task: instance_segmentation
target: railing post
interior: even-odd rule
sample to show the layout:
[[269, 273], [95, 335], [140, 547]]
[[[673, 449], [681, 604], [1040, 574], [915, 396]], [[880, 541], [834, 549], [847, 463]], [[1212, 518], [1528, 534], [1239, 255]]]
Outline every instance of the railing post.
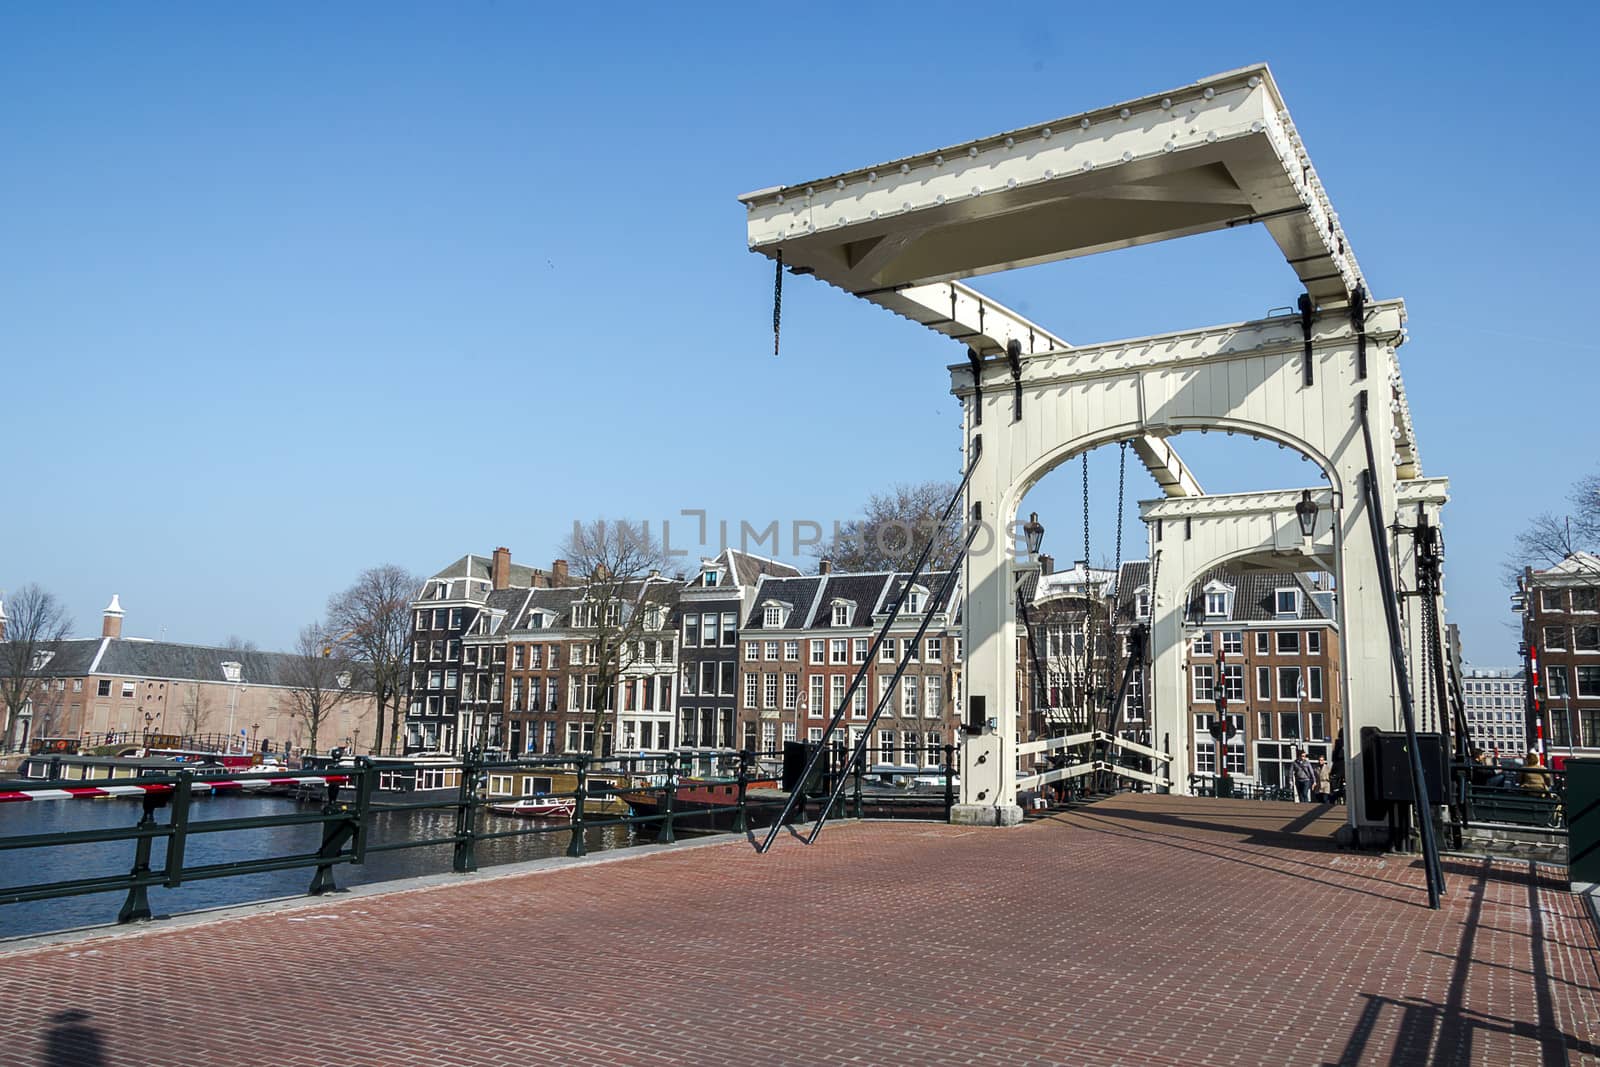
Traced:
[[165, 801], [165, 796], [147, 792], [142, 799], [142, 816], [137, 825], [138, 829], [146, 832], [137, 839], [134, 865], [130, 873], [130, 879], [134, 880], [118, 916], [118, 923], [123, 924], [135, 921], [149, 921], [152, 917], [148, 899], [148, 888], [143, 879], [149, 876], [152, 839], [151, 832], [156, 824], [154, 813]]
[[747, 833], [749, 829], [747, 810], [747, 793], [749, 778], [749, 762], [752, 754], [747, 750], [741, 750], [738, 755], [737, 784], [737, 801], [733, 829], [734, 833]]
[[370, 757], [362, 756], [357, 758], [356, 810], [355, 815], [356, 820], [355, 835], [352, 845], [352, 862], [356, 864], [364, 863], [368, 839], [371, 799], [376, 776]]
[[182, 878], [192, 794], [193, 772], [181, 769], [176, 775], [177, 779], [172, 796], [172, 807], [168, 822], [173, 832], [167, 843], [165, 871], [166, 878], [165, 885], [169, 888], [176, 888], [181, 884]]
[[307, 890], [308, 895], [317, 896], [340, 891], [333, 876], [333, 865], [340, 855], [344, 844], [354, 836], [359, 825], [358, 817], [354, 819], [350, 816], [348, 806], [341, 807], [336, 801], [338, 786], [330, 780], [327, 784], [328, 799], [322, 806], [322, 814], [345, 814], [344, 818], [325, 822], [323, 840], [317, 855], [320, 862], [316, 867], [314, 876]]
[[571, 820], [571, 834], [566, 856], [573, 858], [579, 858], [585, 855], [584, 830], [584, 820], [588, 765], [591, 757], [585, 752], [577, 757], [577, 767], [574, 811]]
[[667, 770], [666, 792], [664, 798], [665, 804], [664, 819], [662, 823], [662, 830], [658, 839], [659, 843], [675, 843], [674, 820], [674, 814], [678, 777], [678, 768], [669, 763]]
[[868, 749], [863, 749], [859, 757], [853, 759], [850, 769], [854, 782], [854, 818], [858, 820], [863, 819], [863, 797], [862, 790], [864, 766]]
[[951, 813], [955, 804], [955, 795], [953, 779], [954, 775], [954, 746], [948, 744], [943, 746], [944, 764], [944, 805], [946, 822], [950, 819]]
[[458, 793], [455, 841], [453, 852], [453, 870], [457, 873], [471, 873], [477, 869], [475, 857], [475, 811], [478, 761], [467, 755], [462, 761], [460, 786]]

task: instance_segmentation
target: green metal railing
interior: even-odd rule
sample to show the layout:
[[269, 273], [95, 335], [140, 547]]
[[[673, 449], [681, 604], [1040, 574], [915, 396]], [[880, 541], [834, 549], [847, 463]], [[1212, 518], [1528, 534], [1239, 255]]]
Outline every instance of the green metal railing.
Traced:
[[[461, 776], [452, 796], [440, 798], [436, 789], [412, 801], [392, 792], [374, 804], [379, 775], [393, 765], [365, 757], [314, 772], [328, 777], [326, 797], [316, 809], [227, 819], [192, 819], [193, 802], [216, 787], [283, 780], [282, 771], [199, 777], [187, 770], [130, 779], [31, 779], [0, 783], [0, 789], [89, 791], [99, 787], [144, 787], [140, 820], [133, 826], [0, 837], [0, 853], [106, 842], [133, 841], [134, 860], [127, 873], [0, 887], [0, 905], [107, 892], [126, 893], [117, 922], [150, 921], [149, 887], [174, 888], [200, 880], [297, 869], [313, 871], [306, 893], [315, 896], [338, 890], [333, 870], [341, 864], [362, 864], [370, 854], [450, 845], [452, 870], [463, 874], [477, 870], [477, 846], [485, 841], [567, 833], [567, 856], [586, 855], [585, 833], [608, 827], [656, 827], [658, 842], [675, 842], [680, 831], [748, 833], [769, 823], [790, 799], [784, 792], [752, 796], [751, 783], [776, 780], [777, 754], [722, 751], [659, 756], [560, 756], [486, 760], [470, 758], [432, 766]], [[187, 843], [192, 836], [300, 825], [322, 826], [322, 839], [317, 851], [201, 865], [186, 864]], [[378, 843], [369, 840], [374, 812], [453, 811], [456, 819], [449, 834]], [[530, 800], [571, 802], [573, 811], [567, 820], [534, 820], [513, 828], [484, 828], [481, 815], [488, 806]], [[812, 786], [818, 797], [844, 777], [854, 783], [849, 811], [858, 819], [876, 803], [865, 758], [846, 768], [841, 750], [828, 761], [825, 774]], [[491, 795], [487, 788], [490, 774], [573, 774], [574, 787], [530, 796]], [[915, 794], [927, 802], [906, 817], [946, 818], [954, 801], [953, 747], [943, 747], [944, 765], [919, 772], [942, 777], [942, 791]], [[596, 810], [592, 802], [614, 799], [619, 793], [632, 798], [626, 812]], [[704, 803], [694, 790], [728, 788], [728, 803]], [[164, 861], [152, 868], [153, 842], [165, 841]], [[597, 773], [631, 783], [624, 786], [594, 785]], [[796, 818], [803, 821], [810, 796], [801, 797]], [[171, 808], [165, 823], [155, 817], [162, 808]]]

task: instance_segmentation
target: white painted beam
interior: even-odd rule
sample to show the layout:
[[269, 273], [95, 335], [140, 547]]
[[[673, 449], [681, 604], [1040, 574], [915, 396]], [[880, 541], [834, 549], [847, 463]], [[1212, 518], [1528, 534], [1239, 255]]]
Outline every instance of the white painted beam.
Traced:
[[1255, 66], [1203, 79], [1179, 89], [865, 168], [744, 195], [750, 248], [813, 271], [823, 279], [860, 295], [895, 286], [919, 286], [1256, 222], [1265, 223], [1296, 275], [1319, 306], [1342, 306], [1365, 280], [1267, 67]]

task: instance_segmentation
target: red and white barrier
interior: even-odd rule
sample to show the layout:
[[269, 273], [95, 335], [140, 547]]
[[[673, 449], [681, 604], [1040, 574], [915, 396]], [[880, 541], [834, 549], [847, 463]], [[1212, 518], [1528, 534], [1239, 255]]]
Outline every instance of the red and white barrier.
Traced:
[[[151, 783], [147, 784], [115, 784], [74, 787], [13, 790], [0, 790], [0, 802], [156, 795], [168, 795], [176, 790], [173, 783]], [[313, 775], [245, 780], [230, 780], [194, 779], [191, 783], [191, 791], [216, 793], [308, 784], [347, 784], [352, 779], [344, 775]]]

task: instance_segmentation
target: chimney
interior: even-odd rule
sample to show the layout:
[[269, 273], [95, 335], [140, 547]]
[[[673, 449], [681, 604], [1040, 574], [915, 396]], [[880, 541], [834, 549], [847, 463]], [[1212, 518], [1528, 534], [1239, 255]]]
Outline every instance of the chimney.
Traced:
[[492, 589], [497, 590], [503, 590], [509, 587], [510, 550], [506, 547], [502, 546], [494, 549], [492, 560]]
[[818, 568], [819, 575], [827, 575], [831, 573], [832, 561], [825, 558], [819, 561]]
[[553, 561], [551, 569], [551, 585], [556, 588], [565, 587], [568, 583], [568, 562], [562, 558]]
[[117, 594], [113, 594], [110, 602], [104, 610], [102, 636], [108, 638], [116, 639], [121, 637], [122, 621], [124, 614]]
[[1052, 555], [1048, 554], [1041, 554], [1039, 557], [1040, 571], [1042, 575], [1049, 575], [1054, 573], [1054, 559]]

